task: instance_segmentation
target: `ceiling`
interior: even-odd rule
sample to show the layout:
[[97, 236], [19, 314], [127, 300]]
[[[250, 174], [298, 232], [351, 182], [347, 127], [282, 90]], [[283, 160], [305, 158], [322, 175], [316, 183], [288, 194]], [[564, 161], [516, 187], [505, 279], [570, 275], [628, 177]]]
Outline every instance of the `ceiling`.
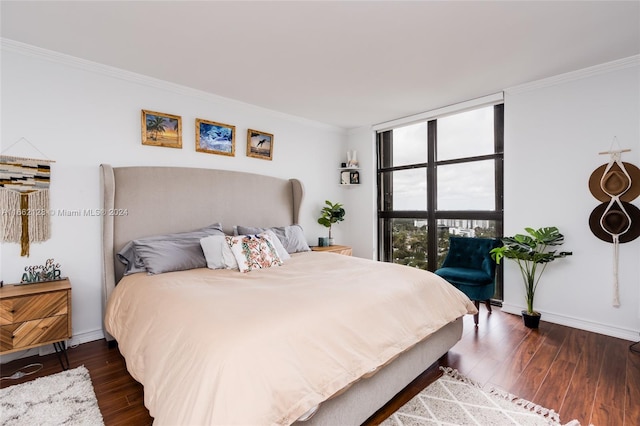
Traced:
[[161, 79], [255, 105], [347, 129], [383, 122], [483, 96], [520, 84], [640, 54], [640, 1], [470, 1], [410, 1], [223, 2], [215, 1], [116, 1], [105, 2], [23, 1], [2, 1], [0, 7], [2, 37]]

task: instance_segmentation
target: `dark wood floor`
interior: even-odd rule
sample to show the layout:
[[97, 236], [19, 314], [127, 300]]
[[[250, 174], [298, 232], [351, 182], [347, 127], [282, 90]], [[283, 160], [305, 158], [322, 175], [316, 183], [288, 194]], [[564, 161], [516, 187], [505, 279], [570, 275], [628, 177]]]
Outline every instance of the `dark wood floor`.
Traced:
[[[454, 367], [486, 388], [497, 387], [559, 412], [563, 423], [577, 418], [583, 425], [593, 424], [597, 426], [636, 426], [640, 424], [640, 354], [630, 352], [628, 341], [543, 322], [537, 332], [522, 327], [521, 318], [495, 310], [489, 317], [481, 307], [480, 326], [476, 331], [471, 317], [465, 318], [465, 330], [462, 340], [444, 357], [439, 361], [440, 365]], [[143, 388], [127, 374], [124, 361], [117, 349], [109, 349], [104, 341], [95, 341], [68, 350], [71, 368], [83, 365], [89, 370], [106, 425], [148, 425], [153, 421], [143, 404]], [[371, 425], [379, 423], [440, 375], [437, 366], [433, 366], [366, 422]], [[0, 386], [4, 387], [60, 371], [57, 356], [53, 355], [16, 360], [1, 366], [1, 376], [7, 376], [27, 364], [40, 361], [45, 367], [38, 373], [19, 380], [1, 380]]]

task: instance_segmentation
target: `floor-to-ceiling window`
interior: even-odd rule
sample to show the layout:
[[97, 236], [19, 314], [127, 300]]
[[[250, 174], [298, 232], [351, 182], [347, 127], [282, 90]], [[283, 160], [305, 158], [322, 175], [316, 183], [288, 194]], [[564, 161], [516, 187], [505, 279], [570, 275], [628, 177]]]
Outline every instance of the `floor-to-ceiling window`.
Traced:
[[[378, 172], [379, 259], [433, 271], [438, 268], [448, 251], [448, 239], [451, 234], [472, 237], [501, 237], [503, 227], [503, 129], [504, 105], [498, 104], [471, 109], [377, 132]], [[502, 286], [499, 278], [495, 298], [502, 299]]]

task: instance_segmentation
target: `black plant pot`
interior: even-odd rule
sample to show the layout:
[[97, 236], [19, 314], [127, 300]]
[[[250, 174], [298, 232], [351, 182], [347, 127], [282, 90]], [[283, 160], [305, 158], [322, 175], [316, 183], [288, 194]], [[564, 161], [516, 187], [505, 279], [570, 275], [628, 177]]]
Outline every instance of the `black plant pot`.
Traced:
[[527, 311], [522, 310], [521, 313], [523, 318], [524, 324], [527, 328], [536, 329], [539, 327], [539, 324], [541, 316], [540, 314], [536, 314], [532, 315], [528, 314]]

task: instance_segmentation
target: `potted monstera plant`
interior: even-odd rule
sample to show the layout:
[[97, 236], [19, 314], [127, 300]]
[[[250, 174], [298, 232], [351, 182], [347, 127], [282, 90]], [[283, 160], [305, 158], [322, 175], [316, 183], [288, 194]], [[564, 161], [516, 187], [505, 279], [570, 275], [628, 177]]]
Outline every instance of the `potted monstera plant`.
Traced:
[[329, 245], [333, 245], [334, 241], [331, 232], [333, 224], [343, 221], [346, 213], [341, 203], [333, 203], [326, 199], [325, 204], [326, 204], [322, 209], [320, 218], [318, 219], [318, 223], [328, 228], [329, 228]]
[[525, 228], [526, 234], [517, 234], [511, 237], [502, 238], [503, 246], [491, 250], [492, 257], [498, 265], [504, 257], [515, 261], [519, 267], [524, 283], [526, 294], [527, 311], [522, 311], [523, 319], [526, 327], [537, 329], [541, 315], [534, 310], [534, 297], [540, 279], [548, 264], [557, 259], [572, 255], [572, 252], [560, 251], [549, 249], [564, 244], [564, 237], [559, 231], [557, 227], [544, 227], [536, 230], [532, 228]]

